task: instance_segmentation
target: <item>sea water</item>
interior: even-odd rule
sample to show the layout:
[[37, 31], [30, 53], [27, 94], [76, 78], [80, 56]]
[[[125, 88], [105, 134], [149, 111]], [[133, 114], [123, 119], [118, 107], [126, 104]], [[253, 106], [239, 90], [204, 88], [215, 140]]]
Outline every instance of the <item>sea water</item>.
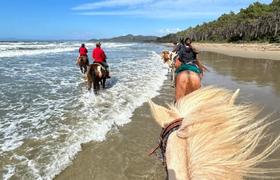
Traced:
[[[4, 179], [16, 178], [25, 179], [51, 179], [69, 165], [75, 156], [81, 149], [81, 144], [91, 141], [106, 141], [106, 134], [116, 126], [122, 126], [130, 122], [133, 111], [143, 103], [155, 96], [166, 78], [167, 68], [162, 62], [159, 53], [164, 47], [153, 44], [129, 43], [107, 43], [101, 44], [107, 55], [112, 78], [107, 81], [107, 88], [96, 95], [91, 91], [87, 90], [86, 82], [76, 64], [76, 60], [81, 42], [70, 41], [60, 42], [0, 42], [0, 171]], [[86, 45], [90, 54], [95, 45], [89, 42]]]

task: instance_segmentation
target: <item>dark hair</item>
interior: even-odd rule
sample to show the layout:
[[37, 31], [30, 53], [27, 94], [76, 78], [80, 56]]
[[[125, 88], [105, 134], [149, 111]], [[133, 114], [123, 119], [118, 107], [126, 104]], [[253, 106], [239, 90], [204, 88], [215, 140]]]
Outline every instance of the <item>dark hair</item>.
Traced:
[[185, 44], [184, 38], [180, 38], [179, 41], [181, 44]]
[[101, 43], [99, 42], [97, 42], [96, 45], [96, 47], [101, 47]]
[[81, 44], [81, 47], [85, 47], [85, 44]]
[[190, 45], [192, 42], [191, 38], [187, 37], [185, 40], [185, 44], [187, 44], [187, 41], [190, 41]]

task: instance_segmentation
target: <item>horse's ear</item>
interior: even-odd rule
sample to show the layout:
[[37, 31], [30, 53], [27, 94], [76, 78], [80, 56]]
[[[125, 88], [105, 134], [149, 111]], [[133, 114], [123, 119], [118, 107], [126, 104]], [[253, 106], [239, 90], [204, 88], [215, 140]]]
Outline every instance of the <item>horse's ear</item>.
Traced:
[[232, 96], [229, 102], [230, 105], [233, 105], [239, 93], [240, 89], [237, 89]]
[[164, 127], [174, 120], [175, 119], [179, 118], [179, 115], [176, 115], [178, 114], [162, 106], [160, 106], [156, 104], [151, 101], [149, 101], [149, 103], [153, 116], [158, 124], [162, 127]]

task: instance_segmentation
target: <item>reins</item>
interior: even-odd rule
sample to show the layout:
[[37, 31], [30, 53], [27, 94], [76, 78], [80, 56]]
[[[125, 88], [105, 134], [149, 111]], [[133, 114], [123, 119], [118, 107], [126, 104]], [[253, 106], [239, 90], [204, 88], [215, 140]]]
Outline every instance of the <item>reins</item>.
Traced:
[[157, 146], [151, 150], [150, 149], [149, 155], [150, 155], [154, 154], [157, 149], [160, 149], [161, 151], [162, 158], [163, 164], [166, 168], [166, 160], [165, 156], [167, 141], [170, 134], [175, 131], [178, 130], [182, 123], [183, 119], [184, 118], [180, 118], [173, 121], [164, 128], [162, 130], [159, 138], [159, 142]]

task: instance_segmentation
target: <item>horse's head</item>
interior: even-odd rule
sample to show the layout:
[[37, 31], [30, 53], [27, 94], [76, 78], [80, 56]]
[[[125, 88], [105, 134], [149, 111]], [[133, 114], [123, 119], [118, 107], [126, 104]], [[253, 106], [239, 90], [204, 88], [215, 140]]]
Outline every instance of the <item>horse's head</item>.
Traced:
[[[256, 109], [249, 106], [234, 104], [238, 91], [234, 94], [227, 90], [219, 88], [207, 87], [195, 91], [180, 99], [176, 104], [171, 106], [168, 109], [150, 102], [151, 109], [156, 122], [163, 128], [170, 130], [167, 134], [164, 154], [166, 161], [169, 177], [171, 180], [176, 174], [176, 179], [207, 179], [211, 176], [211, 179], [242, 179], [243, 177], [258, 176], [263, 175], [272, 171], [255, 166], [267, 158], [279, 145], [280, 139], [279, 137], [275, 140], [264, 150], [257, 154], [255, 152], [256, 147], [265, 136], [264, 132], [268, 126], [264, 119], [257, 121], [255, 119], [257, 115]], [[170, 127], [178, 118], [182, 120], [178, 129], [170, 129]], [[262, 174], [257, 173], [262, 172]]]
[[164, 61], [164, 63], [165, 63], [170, 60], [170, 52], [165, 50], [165, 52], [164, 50], [161, 54], [161, 56]]

